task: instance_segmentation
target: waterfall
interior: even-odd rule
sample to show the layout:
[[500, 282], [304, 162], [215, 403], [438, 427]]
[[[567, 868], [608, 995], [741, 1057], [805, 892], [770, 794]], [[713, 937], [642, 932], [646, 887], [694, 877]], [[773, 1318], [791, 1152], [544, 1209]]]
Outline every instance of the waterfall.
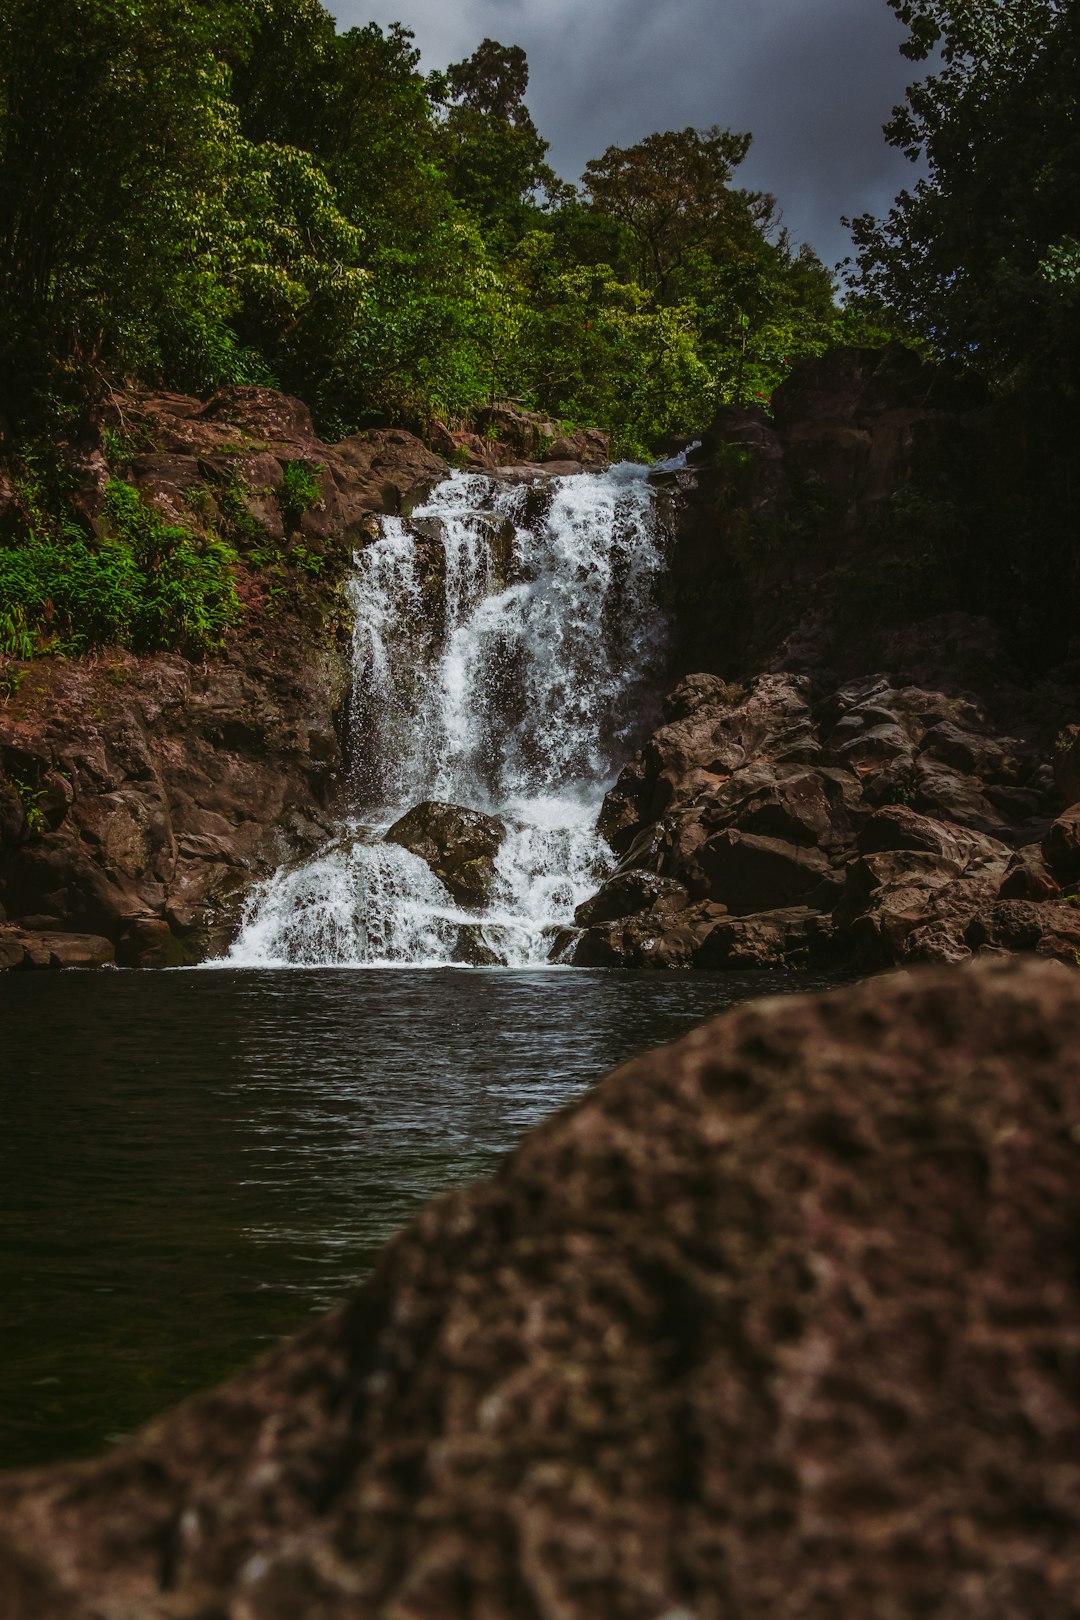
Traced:
[[[525, 966], [546, 962], [554, 936], [612, 869], [612, 854], [594, 829], [603, 794], [649, 721], [666, 633], [656, 594], [666, 555], [646, 468], [624, 463], [605, 472], [516, 485], [485, 475], [454, 473], [407, 520], [385, 518], [378, 537], [357, 554], [349, 588], [354, 616], [353, 693], [349, 718], [351, 818], [317, 858], [280, 871], [254, 893], [230, 961], [234, 965], [429, 965], [464, 962]], [[433, 800], [494, 816], [502, 829], [487, 903], [477, 909], [457, 901], [423, 858], [384, 839], [387, 831], [408, 809]]]

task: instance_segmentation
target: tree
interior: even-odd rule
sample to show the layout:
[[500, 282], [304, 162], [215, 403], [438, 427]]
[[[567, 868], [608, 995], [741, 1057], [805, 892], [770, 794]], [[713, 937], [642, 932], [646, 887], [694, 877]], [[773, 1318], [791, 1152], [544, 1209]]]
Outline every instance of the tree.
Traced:
[[450, 104], [443, 131], [443, 159], [453, 195], [474, 213], [498, 247], [507, 248], [534, 223], [537, 193], [559, 190], [556, 177], [544, 160], [549, 145], [539, 134], [524, 102], [529, 76], [525, 52], [518, 46], [507, 47], [486, 38], [470, 58], [451, 66], [446, 73], [446, 93]]
[[220, 330], [227, 302], [206, 269], [204, 224], [228, 166], [229, 112], [223, 50], [236, 36], [233, 8], [213, 0], [58, 0], [44, 8], [34, 0], [0, 0], [0, 372], [6, 385], [0, 409], [19, 413], [34, 382], [62, 388], [65, 375], [76, 369], [82, 380], [104, 368], [124, 369], [156, 353], [160, 313], [183, 300], [206, 325]]
[[582, 182], [595, 209], [628, 228], [637, 246], [637, 279], [661, 301], [668, 301], [674, 279], [695, 251], [728, 232], [735, 220], [763, 224], [772, 212], [772, 200], [754, 193], [731, 191], [732, 175], [749, 150], [751, 136], [714, 128], [703, 131], [689, 129], [654, 134], [630, 148], [609, 147], [601, 157], [588, 162]]
[[529, 72], [526, 54], [520, 46], [507, 47], [486, 37], [470, 58], [450, 66], [446, 76], [452, 100], [468, 110], [520, 127], [533, 125], [524, 103], [529, 81]]
[[937, 55], [941, 66], [910, 90], [885, 130], [889, 142], [928, 167], [926, 177], [900, 195], [884, 220], [865, 215], [852, 222], [857, 260], [848, 280], [869, 306], [886, 308], [941, 355], [975, 363], [1000, 384], [1074, 392], [1080, 357], [1080, 10], [1073, 0], [889, 0], [910, 33], [903, 52], [917, 63]]

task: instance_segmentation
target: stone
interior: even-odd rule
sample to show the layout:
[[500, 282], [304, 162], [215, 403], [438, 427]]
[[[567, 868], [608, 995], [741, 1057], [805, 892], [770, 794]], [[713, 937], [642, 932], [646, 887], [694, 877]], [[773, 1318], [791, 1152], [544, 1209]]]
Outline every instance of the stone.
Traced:
[[998, 896], [1002, 900], [1016, 899], [1036, 902], [1060, 898], [1062, 892], [1060, 885], [1047, 866], [1041, 847], [1036, 843], [1016, 851], [1010, 860]]
[[749, 913], [781, 907], [803, 899], [832, 877], [827, 858], [817, 850], [795, 845], [783, 840], [727, 829], [708, 841], [701, 850], [699, 864], [708, 884], [708, 895], [737, 913]]
[[1072, 886], [1080, 881], [1080, 803], [1074, 805], [1055, 821], [1042, 842], [1042, 851], [1047, 864], [1058, 883]]
[[1061, 728], [1055, 743], [1052, 758], [1052, 767], [1055, 786], [1062, 801], [1070, 806], [1080, 802], [1080, 726], [1070, 723]]
[[99, 936], [71, 934], [49, 929], [29, 931], [24, 929], [0, 928], [0, 971], [19, 969], [48, 970], [76, 969], [93, 969], [115, 965], [115, 951], [112, 942]]
[[739, 830], [823, 849], [840, 849], [851, 843], [852, 831], [846, 786], [842, 776], [824, 769], [800, 771], [796, 769], [792, 774], [777, 773], [776, 779], [755, 790], [735, 813]]
[[939, 856], [961, 867], [1008, 858], [1008, 847], [995, 839], [920, 814], [907, 807], [897, 805], [882, 808], [869, 817], [858, 834], [857, 843], [860, 852], [867, 854], [891, 850], [911, 850]]
[[921, 755], [916, 763], [916, 785], [913, 808], [924, 814], [997, 837], [1008, 831], [1001, 815], [985, 795], [982, 782], [976, 777], [957, 772], [950, 766]]
[[697, 967], [701, 949], [719, 919], [726, 914], [724, 906], [710, 902], [700, 902], [671, 912], [651, 911], [587, 927], [564, 951], [564, 958], [579, 967], [665, 970]]
[[1080, 1568], [1075, 1459], [1080, 1449], [1075, 1357], [1080, 1328], [1077, 1266], [1080, 977], [1054, 963], [993, 961], [745, 1005], [665, 1050], [625, 1065], [526, 1140], [493, 1180], [434, 1202], [386, 1252], [376, 1277], [355, 1299], [216, 1392], [196, 1399], [99, 1461], [0, 1479], [0, 1583], [6, 1620], [91, 1620], [91, 1616], [352, 1620], [362, 1616], [670, 1616], [918, 1620], [937, 1611], [953, 1620], [1073, 1620]]
[[754, 969], [805, 968], [830, 957], [836, 930], [830, 916], [802, 907], [790, 907], [750, 916], [720, 920], [711, 931], [697, 953], [696, 966], [703, 968], [731, 970]]
[[1034, 953], [1063, 962], [1074, 968], [1080, 965], [1080, 910], [1075, 905], [1058, 902], [1040, 902], [1006, 899], [980, 910], [967, 929], [967, 941], [975, 948]]
[[423, 859], [456, 900], [466, 906], [483, 907], [491, 901], [495, 879], [494, 859], [507, 835], [503, 822], [477, 811], [436, 801], [426, 801], [411, 809], [393, 825], [385, 835], [387, 841], [401, 846]]
[[925, 733], [921, 743], [922, 751], [965, 775], [978, 777], [983, 783], [1004, 776], [1007, 771], [1005, 749], [993, 739], [967, 731], [948, 721], [942, 721]]
[[574, 922], [580, 927], [587, 927], [647, 911], [653, 914], [677, 912], [689, 904], [689, 895], [684, 886], [673, 879], [662, 877], [653, 872], [633, 870], [618, 875], [608, 880], [594, 897], [577, 908]]
[[994, 902], [1007, 863], [1004, 857], [968, 868], [963, 858], [921, 850], [901, 849], [862, 855], [847, 868], [844, 890], [834, 912], [835, 924], [850, 938], [858, 965], [870, 969], [916, 961], [962, 961], [971, 953], [965, 933], [973, 917]]

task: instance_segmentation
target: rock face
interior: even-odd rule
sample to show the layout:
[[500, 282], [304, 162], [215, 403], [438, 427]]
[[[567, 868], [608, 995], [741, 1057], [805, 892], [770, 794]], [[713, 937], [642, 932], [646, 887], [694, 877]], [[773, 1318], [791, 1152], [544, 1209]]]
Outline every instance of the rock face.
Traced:
[[[599, 828], [622, 859], [612, 886], [580, 911], [577, 946], [560, 941], [561, 960], [629, 966], [795, 966], [832, 961], [863, 970], [921, 960], [960, 961], [978, 951], [1037, 950], [1073, 963], [1080, 941], [1080, 808], [1072, 808], [1080, 791], [1080, 637], [1061, 663], [1020, 631], [1055, 618], [1042, 603], [1017, 601], [1015, 559], [987, 556], [995, 491], [1008, 504], [1008, 425], [977, 386], [903, 353], [838, 349], [798, 367], [774, 395], [772, 417], [725, 408], [687, 467], [657, 477], [658, 496], [676, 533], [670, 582], [675, 672], [690, 670], [668, 698], [663, 723], [627, 767], [605, 805]], [[676, 917], [637, 900], [645, 876], [680, 886], [688, 904]]]
[[[580, 965], [770, 967], [844, 961], [864, 970], [918, 961], [960, 961], [983, 949], [1032, 949], [1072, 962], [1080, 942], [1080, 910], [1063, 888], [1080, 876], [1080, 806], [1053, 821], [1054, 786], [1033, 724], [1012, 735], [998, 735], [975, 700], [877, 677], [849, 683], [819, 698], [809, 677], [777, 672], [740, 688], [708, 674], [689, 677], [667, 699], [664, 723], [627, 767], [605, 802], [600, 828], [623, 859], [614, 879], [577, 913], [583, 932], [571, 958]], [[1010, 925], [998, 902], [1026, 901], [1022, 927]]]
[[[329, 447], [316, 438], [306, 406], [270, 389], [230, 389], [208, 403], [173, 395], [143, 395], [124, 400], [124, 423], [136, 446], [123, 471], [157, 509], [190, 527], [229, 525], [240, 550], [238, 588], [246, 612], [221, 657], [199, 664], [174, 654], [143, 658], [113, 651], [78, 660], [0, 660], [0, 965], [26, 968], [118, 962], [122, 966], [178, 965], [221, 951], [232, 936], [242, 898], [252, 883], [290, 856], [313, 850], [333, 826], [341, 751], [338, 731], [350, 684], [348, 606], [339, 588], [354, 551], [381, 513], [393, 513], [446, 472], [446, 465], [409, 433], [372, 432]], [[83, 466], [75, 503], [88, 521], [97, 522], [108, 469], [97, 451]], [[301, 511], [290, 496], [286, 469], [300, 465], [314, 481], [315, 502]]]
[[493, 471], [513, 465], [536, 463], [545, 465], [551, 473], [564, 475], [589, 469], [603, 469], [609, 464], [609, 438], [597, 428], [581, 429], [566, 435], [559, 425], [538, 414], [503, 404], [480, 412], [472, 428], [454, 428], [436, 422], [429, 436], [433, 448], [452, 461], [474, 471]]
[[375, 1280], [354, 1302], [275, 1353], [249, 1376], [184, 1408], [102, 1462], [0, 1481], [0, 1612], [6, 1620], [309, 1620], [621, 1615], [876, 1620], [1072, 1619], [1080, 1575], [1080, 1409], [1075, 1373], [1080, 1314], [1075, 1238], [1080, 1216], [1080, 977], [1058, 964], [1029, 962], [899, 975], [830, 994], [751, 1004], [609, 1077], [580, 1103], [533, 1134], [494, 1181], [436, 1202], [387, 1252]]
[[385, 838], [422, 858], [455, 899], [467, 906], [482, 907], [490, 903], [495, 877], [494, 859], [506, 837], [506, 828], [501, 822], [480, 812], [436, 801], [427, 801], [412, 808], [389, 829]]

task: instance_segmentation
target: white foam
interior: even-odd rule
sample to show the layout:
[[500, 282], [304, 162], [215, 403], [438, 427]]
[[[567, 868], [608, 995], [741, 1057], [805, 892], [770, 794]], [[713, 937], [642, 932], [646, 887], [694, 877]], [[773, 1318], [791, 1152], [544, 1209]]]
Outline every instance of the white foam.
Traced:
[[[354, 819], [340, 838], [312, 862], [280, 871], [254, 895], [229, 960], [233, 965], [436, 965], [471, 955], [520, 967], [546, 961], [553, 936], [611, 868], [611, 853], [593, 829], [604, 792], [644, 721], [665, 637], [655, 589], [666, 559], [645, 468], [623, 464], [604, 474], [554, 480], [548, 509], [535, 491], [478, 475], [454, 474], [406, 521], [385, 518], [378, 538], [358, 553], [352, 581], [354, 693], [350, 718]], [[406, 809], [431, 798], [497, 815], [509, 830], [498, 857], [491, 905], [480, 915], [462, 911], [420, 859], [381, 841], [382, 834]]]

